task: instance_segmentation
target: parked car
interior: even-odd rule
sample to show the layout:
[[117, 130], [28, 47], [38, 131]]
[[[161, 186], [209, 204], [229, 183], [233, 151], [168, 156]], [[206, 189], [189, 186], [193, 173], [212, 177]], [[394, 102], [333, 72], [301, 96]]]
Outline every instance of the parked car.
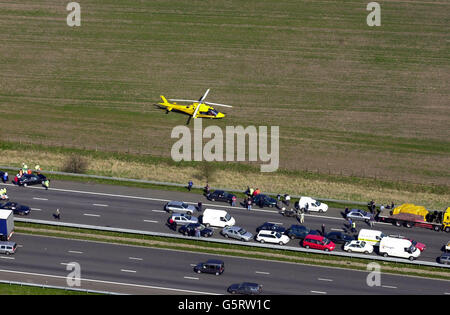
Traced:
[[30, 207], [23, 205], [21, 205], [15, 202], [7, 202], [5, 203], [0, 205], [0, 209], [7, 210], [12, 210], [14, 215], [27, 215], [29, 214], [31, 210]]
[[277, 200], [273, 198], [263, 194], [258, 194], [252, 198], [252, 202], [254, 205], [258, 205], [261, 208], [268, 206], [266, 207], [276, 207], [277, 205]]
[[13, 184], [15, 184], [19, 186], [25, 186], [32, 185], [41, 184], [47, 179], [45, 175], [39, 174], [24, 174], [19, 178], [15, 177], [12, 181]]
[[170, 201], [164, 206], [164, 210], [170, 213], [185, 213], [189, 215], [191, 215], [197, 211], [199, 210], [195, 207], [195, 206], [187, 204], [188, 203], [177, 201]]
[[347, 213], [346, 218], [349, 219], [349, 218], [353, 220], [365, 221], [367, 222], [373, 218], [373, 214], [369, 212], [359, 209], [352, 209]]
[[186, 236], [195, 236], [195, 231], [198, 229], [200, 232], [200, 236], [205, 237], [211, 237], [213, 234], [213, 230], [208, 228], [203, 225], [199, 223], [192, 223], [180, 227], [178, 231]]
[[344, 244], [351, 241], [355, 240], [355, 237], [344, 233], [339, 231], [334, 231], [327, 234], [326, 237], [327, 238], [336, 244]]
[[287, 244], [290, 240], [288, 236], [283, 234], [279, 232], [266, 230], [260, 230], [256, 237], [256, 241], [263, 243], [267, 242], [268, 243], [283, 245]]
[[439, 258], [439, 263], [444, 264], [450, 264], [450, 253], [443, 253]]
[[222, 235], [227, 238], [232, 238], [244, 241], [250, 241], [253, 237], [253, 235], [249, 232], [242, 228], [237, 226], [233, 226], [231, 227], [225, 227], [221, 232]]
[[291, 239], [300, 238], [298, 239], [303, 239], [310, 233], [310, 229], [304, 226], [300, 225], [291, 225], [285, 232], [286, 235]]
[[358, 252], [368, 254], [372, 253], [374, 249], [372, 245], [364, 241], [352, 240], [354, 241], [347, 242], [344, 246], [344, 250], [350, 253], [353, 252]]
[[379, 253], [385, 257], [391, 256], [396, 257], [402, 258], [406, 258], [412, 261], [413, 260], [418, 258], [421, 253], [419, 249], [415, 248], [411, 241], [405, 239], [401, 239], [393, 237], [383, 237], [380, 242], [379, 247]]
[[335, 249], [335, 244], [331, 241], [325, 237], [318, 235], [316, 235], [308, 234], [303, 241], [303, 246], [306, 248], [318, 249], [320, 250], [331, 251]]
[[211, 274], [220, 275], [224, 272], [225, 269], [224, 262], [220, 260], [209, 260], [205, 262], [197, 264], [194, 268], [195, 273], [207, 273]]
[[6, 242], [1, 241], [0, 244], [0, 254], [4, 254], [9, 255], [14, 254], [17, 248], [17, 244], [15, 242], [5, 241]]
[[274, 223], [266, 222], [265, 223], [258, 227], [257, 226], [256, 232], [260, 232], [262, 230], [275, 231], [284, 234], [286, 230], [287, 229], [283, 227]]
[[236, 196], [232, 194], [222, 190], [216, 190], [208, 195], [207, 198], [208, 200], [213, 201], [223, 201], [231, 204], [233, 196], [236, 197]]
[[192, 223], [198, 223], [198, 218], [187, 214], [179, 213], [174, 213], [169, 217], [168, 221], [172, 220], [174, 222], [178, 225], [186, 225]]
[[228, 287], [227, 291], [232, 294], [256, 295], [262, 293], [262, 287], [264, 286], [254, 283], [243, 282], [243, 283], [236, 284], [232, 284], [232, 285]]

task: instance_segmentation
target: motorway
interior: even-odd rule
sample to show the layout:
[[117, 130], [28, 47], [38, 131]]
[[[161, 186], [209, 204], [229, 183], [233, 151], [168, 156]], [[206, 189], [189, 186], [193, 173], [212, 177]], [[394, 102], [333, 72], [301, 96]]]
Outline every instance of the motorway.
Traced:
[[[169, 216], [163, 209], [164, 204], [170, 200], [176, 200], [190, 202], [196, 205], [199, 201], [203, 202], [204, 208], [209, 207], [220, 209], [226, 209], [236, 220], [236, 224], [243, 227], [255, 235], [257, 227], [266, 221], [281, 224], [287, 228], [292, 224], [297, 224], [296, 218], [283, 217], [276, 209], [255, 207], [250, 211], [240, 207], [232, 207], [222, 202], [210, 202], [203, 196], [193, 193], [168, 191], [130, 187], [53, 180], [51, 188], [47, 191], [40, 186], [18, 187], [7, 183], [8, 194], [11, 200], [31, 207], [32, 210], [28, 218], [44, 220], [54, 220], [52, 215], [58, 207], [61, 212], [61, 222], [65, 222], [157, 232], [170, 233], [177, 233], [166, 227], [166, 221]], [[420, 256], [419, 260], [434, 262], [441, 255], [443, 246], [450, 240], [450, 234], [419, 228], [396, 227], [386, 223], [375, 223], [374, 229], [383, 231], [385, 235], [399, 234], [426, 244], [427, 248]], [[324, 224], [327, 232], [333, 231], [346, 230], [345, 221], [342, 214], [343, 209], [330, 208], [326, 214], [306, 214], [304, 224], [311, 229], [319, 229]], [[357, 222], [357, 229], [370, 227], [363, 222]], [[298, 240], [290, 240], [288, 246], [300, 246]], [[224, 239], [220, 234], [220, 229], [215, 229], [214, 237]]]
[[[390, 294], [416, 295], [433, 294], [437, 295], [450, 294], [450, 282], [446, 281], [386, 274], [381, 274], [379, 285], [370, 287], [367, 283], [369, 271], [359, 271], [243, 258], [125, 245], [21, 234], [16, 232], [13, 240], [20, 245], [14, 256], [0, 256], [0, 279], [60, 286], [67, 286], [65, 277], [70, 276], [72, 269], [67, 269], [68, 264], [75, 262], [79, 264], [81, 284], [78, 288], [107, 291], [126, 294], [227, 294], [226, 289], [230, 284], [244, 281], [255, 282], [263, 285], [263, 294], [273, 295], [284, 294], [338, 295], [349, 294]], [[193, 273], [193, 265], [211, 258], [224, 260], [225, 272], [220, 276]]]

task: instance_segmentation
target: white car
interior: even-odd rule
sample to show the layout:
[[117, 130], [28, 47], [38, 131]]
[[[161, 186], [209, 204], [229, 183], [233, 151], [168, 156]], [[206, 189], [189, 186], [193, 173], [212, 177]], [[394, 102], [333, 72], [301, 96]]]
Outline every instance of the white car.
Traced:
[[355, 240], [345, 243], [344, 248], [344, 250], [350, 253], [353, 252], [359, 252], [367, 254], [373, 253], [374, 248], [373, 247], [372, 245], [364, 241]]
[[298, 208], [301, 209], [305, 210], [309, 212], [313, 212], [311, 211], [322, 213], [327, 212], [328, 208], [328, 205], [326, 204], [309, 197], [301, 197], [298, 203], [297, 204]]
[[256, 237], [256, 241], [263, 243], [268, 242], [266, 243], [271, 243], [275, 244], [284, 245], [288, 243], [290, 239], [288, 236], [283, 234], [279, 232], [266, 230], [260, 230]]

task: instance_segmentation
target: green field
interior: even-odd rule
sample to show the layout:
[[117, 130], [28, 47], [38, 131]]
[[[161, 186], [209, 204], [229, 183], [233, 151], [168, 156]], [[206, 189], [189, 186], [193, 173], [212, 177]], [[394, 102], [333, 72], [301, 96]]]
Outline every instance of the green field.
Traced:
[[450, 185], [450, 18], [448, 1], [381, 1], [381, 27], [369, 27], [366, 23], [368, 1], [290, 1], [268, 0], [234, 1], [147, 1], [129, 0], [81, 1], [81, 26], [72, 28], [66, 25], [66, 2], [45, 0], [0, 2], [0, 138], [10, 142], [30, 143], [152, 155], [156, 157], [168, 157], [173, 143], [170, 134], [173, 127], [185, 124], [187, 117], [177, 114], [167, 114], [153, 105], [162, 93], [170, 98], [197, 99], [210, 87], [209, 101], [234, 105], [223, 121], [204, 121], [203, 125], [280, 125], [280, 166], [286, 170], [312, 171], [328, 175], [350, 175], [396, 181], [408, 181], [425, 184]]

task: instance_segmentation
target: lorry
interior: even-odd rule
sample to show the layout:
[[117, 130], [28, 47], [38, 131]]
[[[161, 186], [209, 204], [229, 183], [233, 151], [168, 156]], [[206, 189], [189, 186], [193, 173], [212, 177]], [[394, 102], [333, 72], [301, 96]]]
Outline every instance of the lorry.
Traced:
[[379, 253], [385, 257], [391, 256], [396, 257], [402, 258], [406, 258], [412, 261], [420, 256], [420, 250], [413, 245], [412, 242], [406, 239], [402, 239], [390, 237], [383, 237], [380, 242], [379, 247]]
[[399, 227], [404, 226], [410, 228], [415, 226], [430, 229], [437, 231], [441, 231], [450, 232], [450, 207], [443, 211], [428, 211], [425, 207], [412, 204], [403, 204], [393, 209], [387, 217], [381, 214], [376, 218], [381, 222], [391, 223]]
[[8, 241], [12, 235], [14, 231], [14, 220], [13, 211], [11, 210], [0, 210], [0, 240], [3, 241]]

